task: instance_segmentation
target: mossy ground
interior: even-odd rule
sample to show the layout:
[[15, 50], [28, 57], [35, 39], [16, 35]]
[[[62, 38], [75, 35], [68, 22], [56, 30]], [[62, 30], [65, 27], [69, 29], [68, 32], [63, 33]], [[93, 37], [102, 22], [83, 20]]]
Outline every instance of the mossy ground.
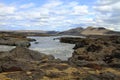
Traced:
[[118, 76], [120, 76], [120, 70], [118, 70], [111, 68], [105, 68], [101, 70], [95, 70], [91, 68], [83, 67], [78, 68], [72, 67], [70, 67], [61, 71], [61, 70], [54, 68], [54, 65], [52, 69], [41, 69], [44, 73], [44, 74], [41, 78], [37, 73], [35, 76], [34, 72], [30, 71], [26, 71], [25, 73], [25, 71], [21, 71], [11, 72], [0, 73], [0, 80], [22, 80], [21, 77], [21, 76], [27, 78], [23, 80], [83, 80], [87, 77], [91, 75], [97, 75], [95, 76], [99, 75], [98, 76], [102, 73], [110, 72]]

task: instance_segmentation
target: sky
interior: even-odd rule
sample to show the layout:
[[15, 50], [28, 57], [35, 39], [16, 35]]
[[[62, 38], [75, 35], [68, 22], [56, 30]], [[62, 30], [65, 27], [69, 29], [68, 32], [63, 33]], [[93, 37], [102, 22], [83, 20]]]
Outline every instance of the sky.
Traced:
[[0, 0], [0, 30], [53, 30], [60, 31], [67, 30], [72, 28], [81, 27], [85, 28], [89, 26], [100, 27], [104, 27], [113, 30], [120, 31], [120, 0]]

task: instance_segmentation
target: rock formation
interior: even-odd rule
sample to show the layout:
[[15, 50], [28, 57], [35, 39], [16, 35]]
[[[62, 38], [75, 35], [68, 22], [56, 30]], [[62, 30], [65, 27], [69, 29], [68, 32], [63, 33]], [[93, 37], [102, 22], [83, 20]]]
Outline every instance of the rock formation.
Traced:
[[62, 42], [72, 43], [76, 43], [75, 47], [73, 48], [74, 50], [73, 54], [71, 58], [69, 58], [69, 63], [76, 66], [81, 66], [79, 67], [84, 66], [91, 67], [93, 68], [97, 66], [100, 67], [97, 69], [100, 69], [105, 66], [118, 67], [120, 67], [119, 61], [120, 57], [120, 45], [119, 41], [120, 37], [118, 36], [110, 36], [112, 37], [96, 38], [80, 38], [82, 39], [78, 38], [80, 39], [76, 38], [63, 38], [63, 41]]

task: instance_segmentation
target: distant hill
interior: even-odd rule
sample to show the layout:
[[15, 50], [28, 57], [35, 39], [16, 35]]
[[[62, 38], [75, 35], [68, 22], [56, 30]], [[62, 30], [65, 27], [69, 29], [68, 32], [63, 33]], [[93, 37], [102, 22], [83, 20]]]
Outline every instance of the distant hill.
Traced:
[[82, 35], [119, 35], [120, 33], [120, 32], [113, 31], [105, 28], [103, 27], [89, 27], [87, 28], [82, 31], [81, 32]]
[[9, 36], [9, 34], [14, 35], [19, 35], [17, 34], [24, 36], [22, 35], [27, 36], [48, 36], [50, 35], [45, 32], [47, 31], [37, 30], [9, 30], [11, 31], [6, 30], [2, 31], [4, 30], [0, 31], [0, 34], [8, 36], [7, 35]]
[[65, 31], [60, 32], [57, 34], [62, 35], [120, 35], [120, 32], [113, 31], [105, 28], [103, 27], [88, 27], [84, 29], [84, 28], [79, 27], [77, 28], [72, 29]]
[[78, 27], [76, 28], [71, 29], [64, 31], [60, 32], [56, 31], [50, 31], [36, 30], [19, 30], [7, 31], [9, 30], [4, 31], [0, 31], [0, 35], [2, 33], [14, 34], [18, 34], [18, 33], [22, 35], [28, 35], [33, 36], [31, 35], [35, 36], [34, 35], [38, 36], [41, 35], [39, 36], [44, 35], [42, 36], [51, 35], [75, 35], [79, 36], [84, 35], [119, 35], [120, 37], [120, 32], [110, 30], [103, 27], [88, 27], [86, 28]]
[[64, 35], [81, 35], [81, 31], [85, 30], [81, 27], [77, 27], [79, 28], [70, 29], [66, 31], [60, 32], [57, 34]]
[[56, 31], [48, 31], [45, 33], [50, 34], [56, 34], [60, 32]]
[[0, 34], [18, 34], [26, 36], [46, 36], [55, 35], [59, 32], [55, 31], [50, 31], [36, 30], [9, 30], [11, 31], [6, 30], [2, 31], [4, 30], [0, 31]]

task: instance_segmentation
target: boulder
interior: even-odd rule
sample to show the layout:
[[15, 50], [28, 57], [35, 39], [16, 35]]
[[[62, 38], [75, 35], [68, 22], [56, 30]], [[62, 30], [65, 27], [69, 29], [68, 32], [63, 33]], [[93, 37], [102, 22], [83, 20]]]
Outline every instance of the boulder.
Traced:
[[16, 48], [10, 51], [10, 55], [9, 56], [13, 58], [21, 59], [32, 60], [37, 61], [45, 59], [52, 60], [55, 58], [51, 55], [46, 55], [42, 53], [40, 53], [37, 51], [30, 50], [26, 48], [22, 47], [16, 47]]
[[92, 44], [91, 45], [87, 47], [87, 51], [90, 52], [94, 52], [102, 50], [102, 47], [98, 45]]
[[86, 46], [87, 45], [89, 44], [84, 40], [81, 41], [75, 44], [75, 47], [73, 49], [81, 48]]
[[0, 53], [0, 72], [6, 72], [21, 71], [31, 70], [35, 70], [39, 69], [39, 65], [38, 67], [39, 64], [43, 64], [43, 62], [45, 63], [54, 62], [55, 58], [51, 55], [46, 55], [42, 53], [40, 53], [36, 51], [30, 50], [24, 47], [16, 47], [16, 48], [8, 52]]

